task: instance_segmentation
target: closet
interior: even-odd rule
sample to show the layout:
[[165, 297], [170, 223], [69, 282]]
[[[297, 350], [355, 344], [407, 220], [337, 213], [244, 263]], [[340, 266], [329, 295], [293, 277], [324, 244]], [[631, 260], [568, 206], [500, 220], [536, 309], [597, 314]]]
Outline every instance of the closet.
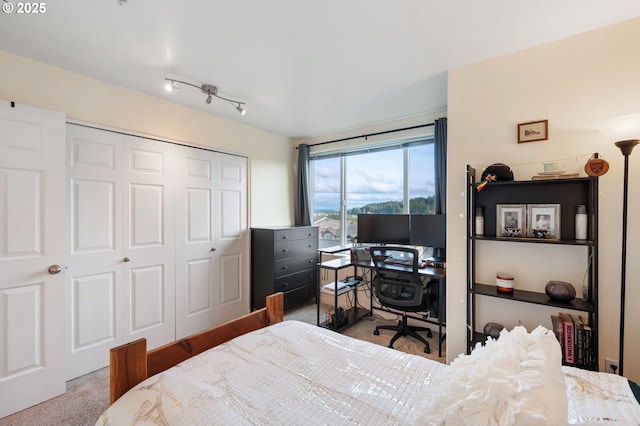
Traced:
[[108, 365], [110, 347], [143, 337], [147, 339], [149, 348], [153, 348], [244, 314], [249, 309], [249, 237], [247, 227], [247, 158], [74, 124], [67, 124], [66, 134], [67, 144], [68, 224], [66, 285], [67, 309], [67, 380]]

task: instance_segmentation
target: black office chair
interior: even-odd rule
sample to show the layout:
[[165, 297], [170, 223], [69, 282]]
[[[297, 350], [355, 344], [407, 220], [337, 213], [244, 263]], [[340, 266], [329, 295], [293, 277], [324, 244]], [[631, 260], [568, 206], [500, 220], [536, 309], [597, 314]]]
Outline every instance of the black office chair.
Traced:
[[402, 316], [396, 326], [377, 326], [373, 335], [379, 335], [379, 330], [391, 330], [396, 331], [388, 346], [392, 348], [397, 339], [404, 336], [413, 337], [425, 345], [424, 353], [431, 353], [429, 342], [417, 332], [424, 331], [428, 338], [432, 338], [432, 331], [426, 327], [408, 326], [407, 312], [428, 312], [435, 305], [436, 293], [428, 292], [419, 275], [419, 254], [416, 249], [405, 247], [379, 246], [381, 247], [371, 247], [370, 251], [376, 274], [374, 281], [375, 294], [380, 304], [385, 307], [402, 312]]

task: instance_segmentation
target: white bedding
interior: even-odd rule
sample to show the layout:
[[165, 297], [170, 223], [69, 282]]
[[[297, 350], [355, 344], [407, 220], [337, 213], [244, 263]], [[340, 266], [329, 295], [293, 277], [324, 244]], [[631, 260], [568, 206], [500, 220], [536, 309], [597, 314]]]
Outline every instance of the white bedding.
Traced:
[[[431, 398], [446, 382], [438, 380], [451, 375], [451, 367], [428, 359], [348, 337], [323, 328], [295, 321], [286, 321], [245, 335], [212, 349], [142, 382], [124, 395], [102, 414], [96, 425], [211, 425], [318, 424], [385, 425], [428, 424], [430, 416], [424, 416], [425, 398]], [[567, 424], [640, 425], [640, 406], [634, 398], [626, 379], [605, 373], [592, 372], [570, 367], [562, 367], [565, 381], [555, 381], [554, 389], [543, 388], [537, 392], [566, 392], [569, 401]], [[493, 351], [503, 357], [505, 349]], [[550, 424], [545, 419], [539, 424]], [[461, 360], [453, 364], [466, 364]]]
[[584, 370], [572, 367], [564, 366], [562, 368], [567, 386], [567, 392], [569, 404], [568, 411], [568, 424], [613, 425], [640, 425], [640, 407], [637, 402], [626, 379], [616, 375]]
[[97, 425], [153, 424], [167, 425], [316, 424], [356, 424], [371, 425], [406, 424], [419, 391], [431, 385], [436, 375], [445, 365], [428, 359], [348, 337], [323, 328], [295, 321], [286, 321], [237, 338], [186, 361], [137, 385], [118, 400], [98, 419]]

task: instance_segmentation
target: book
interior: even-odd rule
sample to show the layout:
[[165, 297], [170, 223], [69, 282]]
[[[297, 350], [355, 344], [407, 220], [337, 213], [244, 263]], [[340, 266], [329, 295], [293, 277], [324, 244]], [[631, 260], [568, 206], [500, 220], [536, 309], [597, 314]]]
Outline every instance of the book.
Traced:
[[591, 328], [588, 323], [588, 319], [582, 316], [578, 316], [581, 325], [584, 333], [584, 338], [585, 366], [588, 367], [592, 367], [594, 363], [594, 355], [592, 339], [592, 332]]
[[564, 360], [564, 351], [563, 328], [563, 324], [561, 319], [559, 315], [551, 315], [552, 329], [556, 337], [559, 342], [561, 347], [561, 351], [563, 355]]
[[575, 355], [575, 364], [579, 366], [587, 366], [584, 343], [585, 339], [585, 334], [584, 325], [581, 319], [578, 315], [570, 315], [575, 325], [574, 331], [575, 337], [574, 347], [575, 347], [574, 353]]
[[559, 315], [562, 321], [563, 325], [563, 338], [564, 342], [563, 353], [563, 358], [566, 364], [575, 364], [575, 324], [572, 319], [570, 315], [565, 313], [560, 313]]

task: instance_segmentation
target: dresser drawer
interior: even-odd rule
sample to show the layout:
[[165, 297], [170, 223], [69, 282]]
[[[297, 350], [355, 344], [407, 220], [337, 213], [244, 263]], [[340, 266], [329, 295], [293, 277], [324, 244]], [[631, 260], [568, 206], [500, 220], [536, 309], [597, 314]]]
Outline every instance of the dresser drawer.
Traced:
[[306, 238], [301, 240], [294, 240], [278, 241], [276, 244], [276, 251], [275, 255], [277, 260], [289, 258], [317, 252], [317, 239], [315, 240]]
[[278, 291], [287, 292], [308, 285], [313, 285], [315, 289], [317, 285], [317, 270], [316, 268], [300, 272], [276, 279], [274, 285], [274, 292], [280, 292]]
[[291, 228], [293, 229], [280, 230], [275, 233], [276, 242], [281, 241], [289, 241], [294, 240], [309, 239], [317, 241], [318, 237], [318, 229], [314, 227], [312, 228], [307, 228], [299, 229]]
[[294, 257], [276, 261], [275, 264], [275, 277], [281, 277], [287, 275], [294, 274], [301, 271], [309, 269], [316, 269], [317, 265], [317, 255], [314, 251], [314, 253], [303, 256]]
[[306, 302], [311, 299], [316, 297], [316, 284], [308, 286], [299, 288], [288, 292], [284, 294], [284, 309], [286, 310], [290, 308], [301, 304]]

